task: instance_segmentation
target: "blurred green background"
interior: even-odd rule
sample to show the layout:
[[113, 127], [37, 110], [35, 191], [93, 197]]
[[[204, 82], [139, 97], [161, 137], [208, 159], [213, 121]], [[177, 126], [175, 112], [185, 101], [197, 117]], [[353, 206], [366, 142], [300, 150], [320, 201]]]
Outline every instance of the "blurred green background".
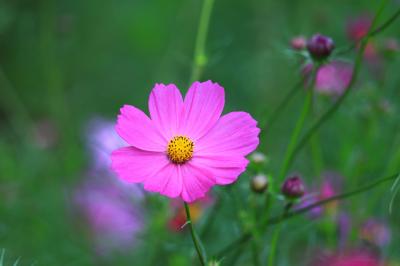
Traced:
[[[113, 251], [111, 255], [99, 256], [93, 249], [92, 239], [71, 201], [74, 188], [86, 178], [91, 159], [87, 146], [86, 127], [93, 117], [115, 120], [121, 106], [128, 103], [147, 111], [147, 99], [154, 83], [175, 83], [182, 91], [186, 91], [191, 70], [194, 45], [202, 0], [79, 1], [75, 0], [0, 0], [0, 249], [5, 248], [4, 265], [11, 265], [20, 257], [19, 265], [191, 265], [197, 263], [188, 233], [171, 233], [166, 225], [170, 216], [168, 199], [152, 195], [143, 205], [146, 226], [138, 238], [143, 239], [127, 251]], [[263, 1], [215, 0], [206, 47], [208, 62], [201, 79], [219, 82], [226, 90], [226, 111], [245, 110], [263, 123], [285, 94], [299, 79], [299, 65], [293, 56], [288, 54], [290, 38], [299, 34], [309, 36], [317, 32], [331, 36], [338, 47], [345, 47], [349, 42], [346, 37], [346, 24], [349, 19], [366, 13], [375, 14], [379, 1], [334, 1], [304, 0]], [[377, 178], [400, 171], [399, 96], [399, 56], [383, 59], [381, 75], [376, 78], [367, 67], [363, 67], [355, 90], [336, 114], [320, 131], [318, 144], [322, 153], [323, 169], [316, 169], [308, 146], [301, 152], [291, 170], [301, 173], [310, 187], [319, 187], [321, 170], [333, 170], [343, 175], [342, 191], [348, 191]], [[344, 202], [339, 207], [350, 215], [353, 226], [346, 239], [349, 246], [358, 244], [357, 226], [371, 217], [385, 220], [391, 230], [391, 242], [381, 250], [385, 259], [392, 261], [400, 260], [400, 251], [398, 199], [394, 201], [393, 213], [389, 213], [389, 204], [393, 195], [388, 184]], [[307, 265], [316, 248], [335, 249], [336, 235], [328, 233], [323, 221], [299, 217], [285, 224], [278, 246], [277, 265]], [[248, 187], [250, 175], [244, 175], [232, 187], [215, 189], [223, 206], [203, 240], [209, 253], [215, 253], [238, 235], [241, 227], [237, 217], [246, 220], [244, 210], [251, 193]], [[299, 93], [273, 127], [265, 133], [259, 150], [267, 154], [270, 163], [262, 170], [274, 177], [278, 172], [289, 137], [301, 108], [304, 94]], [[399, 22], [372, 40], [378, 43], [387, 37], [400, 38]], [[379, 22], [386, 20], [400, 3], [392, 0], [385, 10]], [[331, 98], [317, 98], [316, 112], [320, 112], [332, 103]], [[252, 265], [249, 247], [238, 260], [236, 265]], [[231, 193], [238, 194], [243, 210], [231, 204]], [[262, 233], [267, 250], [272, 229]], [[208, 210], [197, 223], [204, 226]], [[354, 54], [346, 54], [346, 60], [353, 60]], [[275, 207], [277, 215], [282, 204]], [[230, 265], [228, 256], [223, 262]]]

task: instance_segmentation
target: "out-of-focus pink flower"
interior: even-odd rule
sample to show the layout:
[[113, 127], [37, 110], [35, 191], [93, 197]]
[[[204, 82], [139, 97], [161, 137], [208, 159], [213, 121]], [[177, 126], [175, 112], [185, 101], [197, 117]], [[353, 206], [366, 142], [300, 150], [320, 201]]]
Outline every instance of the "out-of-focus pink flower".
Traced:
[[92, 157], [92, 168], [99, 171], [109, 171], [111, 164], [110, 154], [116, 149], [123, 147], [127, 145], [125, 141], [119, 137], [115, 130], [114, 126], [114, 122], [107, 120], [103, 118], [97, 117], [89, 121], [88, 126], [86, 130], [86, 138], [89, 145], [89, 149]]
[[235, 182], [239, 175], [246, 170], [248, 162], [245, 156], [254, 151], [259, 143], [257, 122], [246, 112], [232, 112], [221, 116], [225, 101], [225, 95], [224, 90], [218, 83], [208, 82], [194, 82], [189, 89], [184, 99], [175, 85], [156, 84], [149, 97], [149, 104], [150, 118], [140, 110], [132, 106], [126, 105], [121, 108], [116, 127], [117, 133], [131, 146], [118, 149], [112, 153], [112, 168], [122, 180], [133, 183], [143, 183], [145, 190], [156, 192], [171, 198], [180, 197], [186, 202], [192, 202], [205, 196], [211, 187], [215, 185], [225, 185]]
[[353, 71], [353, 65], [349, 63], [341, 61], [334, 61], [330, 63], [322, 66], [319, 70], [317, 74], [315, 87], [317, 91], [323, 94], [332, 95], [341, 95], [345, 90], [350, 83]]
[[383, 266], [382, 262], [380, 259], [366, 251], [358, 250], [354, 251], [350, 251], [342, 253], [339, 253], [331, 255], [323, 255], [316, 259], [314, 261], [311, 265], [314, 266]]
[[83, 217], [84, 217], [90, 230], [94, 243], [95, 249], [99, 254], [106, 255], [115, 250], [127, 250], [138, 242], [138, 235], [144, 228], [144, 221], [143, 210], [136, 204], [135, 206], [133, 198], [126, 194], [119, 188], [110, 184], [101, 183], [90, 180], [77, 189], [74, 196], [74, 201]]
[[400, 45], [398, 40], [394, 38], [389, 38], [384, 41], [384, 47], [383, 47], [385, 52], [399, 52], [400, 50]]
[[[359, 42], [368, 32], [371, 26], [372, 22], [372, 16], [367, 14], [362, 15], [349, 20], [348, 24], [346, 29], [348, 38], [352, 41]], [[374, 43], [370, 42], [366, 45], [364, 53], [364, 57], [369, 64], [369, 65], [373, 67], [373, 72], [379, 72], [381, 67], [382, 61], [381, 63], [381, 58], [376, 47]]]
[[[349, 84], [351, 80], [353, 71], [353, 64], [342, 61], [333, 61], [320, 67], [317, 73], [315, 84], [315, 90], [322, 94], [333, 96], [337, 96], [342, 94], [345, 90]], [[306, 80], [307, 84], [310, 80], [310, 76], [312, 68], [312, 64], [306, 64], [302, 70], [302, 74], [308, 77]]]
[[383, 246], [389, 243], [390, 241], [390, 230], [386, 224], [376, 219], [369, 219], [362, 225], [359, 234], [360, 234], [360, 238], [378, 246]]
[[[302, 201], [296, 208], [302, 208], [308, 206], [317, 202], [331, 197], [339, 193], [341, 189], [341, 182], [343, 178], [342, 176], [336, 173], [331, 171], [327, 171], [322, 174], [322, 183], [319, 188], [313, 190], [305, 194]], [[329, 203], [322, 206], [316, 207], [310, 210], [309, 214], [311, 218], [317, 218], [321, 216], [325, 212], [330, 212], [335, 213], [337, 208], [337, 201], [333, 201]]]
[[89, 167], [91, 175], [95, 176], [99, 175], [111, 181], [121, 189], [132, 194], [137, 198], [145, 196], [144, 190], [137, 184], [132, 184], [116, 178], [114, 171], [110, 171], [111, 163], [110, 156], [113, 150], [123, 147], [127, 145], [125, 141], [121, 139], [115, 131], [114, 123], [101, 117], [97, 117], [90, 120], [86, 129], [86, 139], [91, 157], [91, 161]]
[[357, 42], [367, 34], [371, 26], [372, 22], [372, 18], [369, 14], [365, 14], [360, 16], [353, 18], [348, 21], [346, 29], [347, 35], [348, 38], [352, 41]]

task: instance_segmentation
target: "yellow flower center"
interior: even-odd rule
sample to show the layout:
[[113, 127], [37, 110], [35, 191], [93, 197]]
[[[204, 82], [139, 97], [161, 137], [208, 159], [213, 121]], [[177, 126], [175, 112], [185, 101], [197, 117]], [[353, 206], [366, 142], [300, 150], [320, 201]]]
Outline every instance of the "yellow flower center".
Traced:
[[185, 136], [176, 136], [170, 140], [168, 144], [167, 153], [168, 157], [173, 163], [178, 164], [182, 164], [188, 161], [192, 158], [194, 149], [194, 144], [192, 140]]

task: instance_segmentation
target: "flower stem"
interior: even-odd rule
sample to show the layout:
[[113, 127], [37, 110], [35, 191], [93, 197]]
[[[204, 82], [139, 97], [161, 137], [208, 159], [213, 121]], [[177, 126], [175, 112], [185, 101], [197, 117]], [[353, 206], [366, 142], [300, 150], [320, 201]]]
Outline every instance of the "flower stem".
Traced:
[[189, 82], [191, 83], [199, 79], [201, 75], [205, 65], [207, 64], [207, 57], [205, 51], [205, 47], [209, 26], [210, 19], [213, 7], [214, 0], [204, 0], [203, 2], [198, 29], [195, 44], [195, 48], [194, 52], [192, 70]]
[[305, 100], [303, 106], [301, 113], [298, 119], [295, 127], [292, 133], [287, 149], [285, 153], [284, 162], [282, 166], [281, 170], [279, 174], [279, 180], [283, 180], [289, 169], [291, 161], [292, 161], [296, 145], [307, 116], [310, 110], [312, 102], [314, 85], [315, 84], [316, 76], [319, 66], [313, 66], [311, 74], [311, 81], [309, 86], [307, 90], [307, 95]]
[[187, 203], [185, 201], [184, 203], [187, 219], [187, 225], [189, 226], [191, 233], [192, 240], [199, 258], [201, 265], [204, 266], [207, 264], [206, 254], [200, 239], [194, 229], [192, 222], [190, 213], [190, 209]]

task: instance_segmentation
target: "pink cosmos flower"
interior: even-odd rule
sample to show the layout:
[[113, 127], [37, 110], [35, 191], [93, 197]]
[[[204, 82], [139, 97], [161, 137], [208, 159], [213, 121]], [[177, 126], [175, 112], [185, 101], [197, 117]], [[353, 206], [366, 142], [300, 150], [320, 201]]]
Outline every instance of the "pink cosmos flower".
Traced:
[[206, 192], [214, 185], [225, 185], [234, 182], [246, 168], [248, 160], [244, 157], [256, 149], [259, 143], [257, 123], [247, 112], [232, 112], [221, 116], [224, 105], [224, 90], [218, 83], [208, 82], [194, 82], [189, 89], [184, 99], [175, 85], [156, 84], [149, 97], [149, 105], [150, 117], [135, 107], [126, 105], [121, 108], [116, 127], [116, 131], [130, 146], [118, 149], [112, 153], [112, 168], [120, 178], [128, 182], [143, 183], [146, 190], [159, 193], [172, 198], [180, 196], [185, 202], [192, 202], [205, 196]]

